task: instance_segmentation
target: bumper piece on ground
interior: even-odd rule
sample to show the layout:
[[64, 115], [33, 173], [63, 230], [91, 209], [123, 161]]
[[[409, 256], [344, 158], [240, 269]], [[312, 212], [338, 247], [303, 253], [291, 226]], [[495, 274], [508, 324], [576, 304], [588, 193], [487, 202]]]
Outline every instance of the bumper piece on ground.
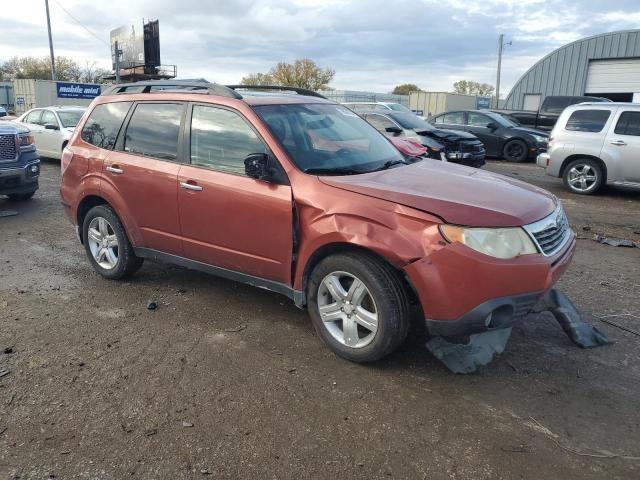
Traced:
[[511, 328], [506, 328], [470, 335], [468, 343], [464, 344], [450, 342], [441, 337], [434, 337], [429, 340], [426, 345], [428, 350], [446, 366], [451, 372], [464, 374], [475, 372], [479, 366], [485, 365], [491, 362], [495, 355], [501, 354], [504, 350], [511, 333]]
[[[518, 311], [541, 313], [549, 310], [573, 343], [582, 348], [590, 348], [614, 343], [605, 333], [583, 320], [578, 310], [568, 297], [557, 289], [552, 289], [543, 295], [538, 294], [496, 299], [481, 305], [456, 322], [436, 322], [435, 330], [441, 332], [429, 340], [426, 345], [428, 350], [454, 373], [471, 373], [476, 371], [478, 367], [488, 364], [495, 356], [503, 352], [511, 333], [511, 325], [524, 315], [513, 316]], [[464, 334], [464, 327], [469, 338], [466, 344], [449, 342], [443, 336], [459, 336]], [[495, 312], [502, 309], [500, 326], [491, 326]], [[434, 321], [427, 321], [430, 333], [434, 335]], [[446, 328], [440, 324], [452, 324]], [[518, 310], [518, 305], [522, 305], [523, 310]], [[534, 305], [529, 304], [534, 298]]]
[[582, 348], [591, 348], [604, 345], [609, 345], [615, 342], [609, 339], [607, 335], [596, 327], [584, 321], [576, 307], [566, 295], [557, 289], [552, 289], [542, 298], [534, 310], [535, 312], [550, 311], [554, 316], [572, 342]]

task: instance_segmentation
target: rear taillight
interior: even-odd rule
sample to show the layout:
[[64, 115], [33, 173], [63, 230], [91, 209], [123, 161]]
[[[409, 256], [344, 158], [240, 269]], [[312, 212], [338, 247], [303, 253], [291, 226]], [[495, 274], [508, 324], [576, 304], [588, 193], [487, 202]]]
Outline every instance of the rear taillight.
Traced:
[[61, 173], [64, 174], [65, 170], [68, 168], [71, 163], [73, 159], [73, 152], [67, 147], [66, 146], [62, 153], [61, 162]]

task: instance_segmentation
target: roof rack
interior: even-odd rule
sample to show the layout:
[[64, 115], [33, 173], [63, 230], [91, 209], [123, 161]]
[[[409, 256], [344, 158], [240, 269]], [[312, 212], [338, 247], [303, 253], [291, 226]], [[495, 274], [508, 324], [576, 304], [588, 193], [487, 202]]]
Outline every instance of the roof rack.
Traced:
[[326, 97], [312, 90], [296, 87], [287, 86], [269, 85], [261, 85], [257, 86], [247, 85], [226, 85], [227, 88], [234, 90], [246, 90], [257, 91], [261, 90], [282, 91], [291, 91], [297, 93], [298, 95], [311, 96], [326, 99]]
[[174, 92], [184, 90], [195, 93], [204, 93], [238, 99], [243, 97], [232, 89], [215, 83], [203, 82], [196, 82], [173, 80], [168, 81], [142, 81], [115, 85], [104, 90], [101, 95], [113, 95], [123, 93], [143, 93], [169, 91]]

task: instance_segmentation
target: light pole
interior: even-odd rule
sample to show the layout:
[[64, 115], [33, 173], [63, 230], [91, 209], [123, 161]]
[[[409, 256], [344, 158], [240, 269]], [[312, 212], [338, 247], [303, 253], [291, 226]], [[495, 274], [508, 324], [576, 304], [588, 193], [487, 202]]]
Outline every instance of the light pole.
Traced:
[[500, 32], [498, 42], [498, 50], [497, 71], [496, 88], [496, 92], [495, 99], [496, 97], [495, 108], [499, 108], [500, 87], [501, 71], [502, 52], [505, 45], [512, 45], [512, 41], [507, 42], [509, 43], [504, 43], [504, 34]]
[[53, 81], [57, 80], [56, 79], [55, 60], [52, 38], [51, 25], [50, 20], [49, 5], [48, 0], [45, 0], [46, 13], [48, 32], [49, 46], [50, 50], [51, 62], [51, 76]]

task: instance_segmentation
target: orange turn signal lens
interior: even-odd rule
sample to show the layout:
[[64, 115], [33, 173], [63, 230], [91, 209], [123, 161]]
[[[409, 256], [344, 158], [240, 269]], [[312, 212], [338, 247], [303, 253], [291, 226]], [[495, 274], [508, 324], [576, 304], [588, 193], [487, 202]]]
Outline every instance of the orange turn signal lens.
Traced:
[[26, 146], [31, 145], [34, 143], [34, 137], [31, 135], [21, 136], [21, 141], [20, 145], [22, 146]]
[[465, 228], [457, 226], [452, 225], [442, 224], [440, 227], [440, 231], [444, 238], [451, 243], [465, 243], [464, 238]]

